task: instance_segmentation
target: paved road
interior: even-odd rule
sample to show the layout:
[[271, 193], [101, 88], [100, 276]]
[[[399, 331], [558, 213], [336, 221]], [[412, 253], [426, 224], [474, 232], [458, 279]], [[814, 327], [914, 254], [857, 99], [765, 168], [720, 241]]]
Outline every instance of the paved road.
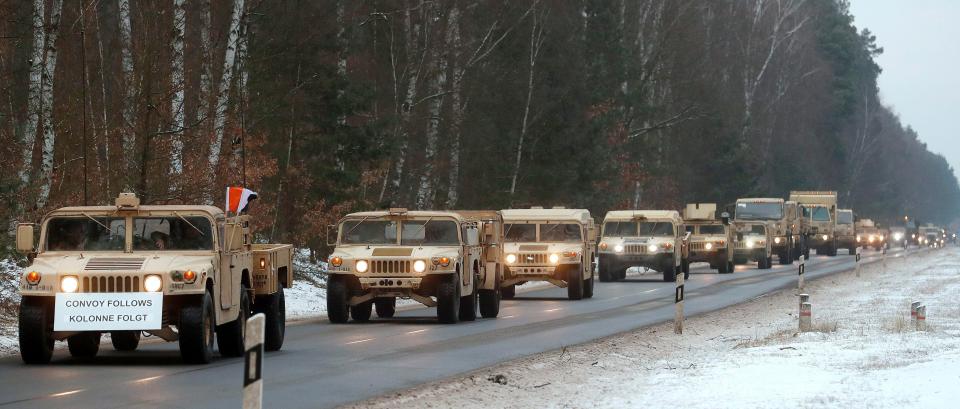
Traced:
[[[420, 308], [399, 312], [396, 319], [349, 325], [330, 325], [324, 320], [289, 326], [284, 350], [266, 355], [264, 364], [265, 382], [265, 408], [329, 407], [379, 395], [535, 353], [580, 343], [673, 319], [673, 284], [660, 282], [657, 276], [632, 276], [622, 283], [597, 283], [593, 300], [566, 301], [564, 289], [551, 288], [522, 293], [514, 300], [503, 302], [500, 317], [453, 325], [437, 325], [433, 309]], [[153, 343], [131, 353], [119, 353], [104, 345], [99, 356], [92, 360], [72, 359], [66, 351], [57, 351], [50, 366], [24, 366], [17, 357], [0, 359], [0, 406], [31, 408], [63, 407], [118, 408], [235, 408], [240, 407], [242, 367], [240, 359], [220, 359], [207, 366], [187, 366], [180, 363], [176, 343]], [[777, 266], [765, 272], [750, 266], [739, 266], [735, 274], [721, 276], [703, 268], [694, 269], [687, 283], [685, 309], [688, 315], [703, 313], [748, 300], [776, 290], [796, 286], [796, 266]], [[814, 256], [807, 264], [807, 280], [853, 268], [853, 257], [843, 255], [833, 258]], [[878, 262], [879, 254], [867, 250], [864, 262]], [[903, 257], [905, 252], [895, 249], [887, 258]]]

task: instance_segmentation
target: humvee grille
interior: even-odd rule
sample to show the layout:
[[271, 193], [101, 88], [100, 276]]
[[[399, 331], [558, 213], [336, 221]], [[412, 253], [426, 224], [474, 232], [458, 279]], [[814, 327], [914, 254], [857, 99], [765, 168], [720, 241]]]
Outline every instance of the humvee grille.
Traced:
[[517, 256], [517, 265], [544, 265], [548, 263], [548, 254], [526, 253], [522, 253]]
[[690, 250], [696, 251], [700, 251], [705, 250], [705, 246], [706, 242], [691, 242], [689, 245]]
[[407, 260], [374, 260], [371, 264], [370, 272], [374, 274], [396, 274], [394, 273], [408, 274], [412, 272], [411, 261]]
[[85, 266], [85, 270], [93, 271], [116, 270], [140, 270], [145, 260], [144, 258], [122, 258], [96, 257], [89, 260]]
[[89, 276], [83, 277], [81, 291], [85, 293], [104, 293], [127, 292], [140, 292], [140, 276]]
[[648, 249], [647, 250], [648, 245], [637, 244], [628, 245], [624, 246], [624, 252], [628, 254], [646, 254]]

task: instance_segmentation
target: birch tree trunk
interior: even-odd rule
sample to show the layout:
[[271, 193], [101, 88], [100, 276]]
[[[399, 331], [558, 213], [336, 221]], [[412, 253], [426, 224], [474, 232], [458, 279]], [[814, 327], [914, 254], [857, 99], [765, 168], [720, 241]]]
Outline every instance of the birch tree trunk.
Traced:
[[185, 126], [184, 109], [184, 96], [185, 92], [184, 75], [184, 37], [186, 17], [185, 12], [185, 0], [174, 0], [173, 37], [172, 45], [171, 78], [173, 93], [171, 101], [171, 111], [172, 117], [170, 171], [171, 177], [169, 186], [171, 191], [175, 191], [178, 185], [177, 181], [183, 171], [183, 134]]
[[[346, 0], [337, 0], [336, 5], [336, 15], [337, 31], [336, 35], [337, 55], [337, 76], [342, 82], [336, 91], [337, 107], [340, 111], [337, 117], [337, 126], [341, 129], [346, 126], [346, 116], [343, 110], [344, 97], [345, 93], [344, 87], [346, 86], [347, 78], [347, 59], [349, 52], [349, 44], [346, 37], [345, 4]], [[342, 157], [343, 143], [337, 143], [335, 159], [335, 165], [337, 170], [344, 171], [344, 165]]]
[[99, 63], [99, 76], [101, 95], [102, 118], [101, 119], [100, 136], [101, 140], [97, 145], [97, 155], [104, 164], [105, 171], [101, 178], [103, 184], [102, 188], [108, 198], [112, 196], [110, 179], [113, 174], [110, 158], [110, 145], [111, 141], [107, 130], [109, 125], [108, 118], [108, 105], [105, 76], [104, 77], [105, 63], [103, 51], [103, 37], [100, 24], [99, 13], [95, 8], [94, 17], [96, 26]]
[[[200, 52], [201, 56], [200, 87], [198, 95], [198, 102], [195, 114], [194, 122], [198, 123], [205, 120], [209, 115], [209, 101], [212, 87], [211, 82], [212, 75], [211, 68], [211, 46], [210, 31], [211, 27], [210, 4], [209, 0], [200, 0]], [[209, 129], [209, 127], [204, 127], [204, 129]]]
[[28, 94], [28, 112], [26, 125], [23, 133], [22, 150], [22, 165], [19, 172], [21, 184], [25, 185], [29, 183], [33, 162], [33, 155], [40, 118], [43, 61], [45, 48], [44, 41], [46, 35], [45, 26], [45, 0], [33, 0], [33, 16], [32, 20], [33, 30], [33, 40], [30, 64]]
[[121, 47], [121, 66], [126, 92], [122, 110], [123, 123], [121, 127], [124, 162], [128, 175], [125, 182], [126, 188], [130, 187], [129, 175], [133, 174], [135, 151], [135, 133], [136, 91], [137, 87], [134, 76], [134, 67], [132, 51], [132, 42], [130, 0], [119, 0], [119, 32]]
[[41, 184], [36, 203], [36, 208], [42, 208], [46, 205], [51, 188], [54, 159], [54, 150], [56, 139], [56, 135], [52, 119], [53, 87], [54, 76], [56, 67], [57, 55], [56, 41], [58, 36], [60, 19], [62, 8], [62, 0], [53, 0], [50, 19], [50, 27], [45, 43], [45, 55], [42, 84], [41, 118], [44, 130], [44, 140], [42, 152], [40, 172], [38, 179]]
[[452, 67], [453, 81], [451, 93], [451, 114], [449, 156], [448, 190], [447, 195], [446, 208], [451, 209], [456, 206], [458, 199], [460, 164], [460, 145], [463, 122], [467, 104], [463, 99], [462, 90], [465, 71], [461, 57], [462, 42], [459, 23], [452, 26], [452, 46], [453, 58]]
[[530, 40], [530, 45], [528, 63], [528, 72], [527, 93], [521, 125], [520, 136], [519, 136], [516, 150], [514, 167], [511, 178], [511, 184], [509, 192], [512, 198], [515, 193], [519, 175], [525, 139], [527, 135], [529, 124], [529, 118], [535, 80], [535, 75], [537, 58], [544, 41], [543, 32], [543, 27], [539, 25], [538, 16], [535, 12], [532, 22]]
[[[412, 23], [412, 15], [409, 4], [404, 15], [405, 56], [406, 60], [405, 73], [406, 77], [406, 88], [403, 100], [396, 108], [400, 119], [398, 132], [399, 136], [399, 146], [394, 170], [393, 189], [394, 199], [398, 198], [401, 193], [401, 187], [403, 179], [408, 151], [410, 121], [414, 103], [417, 93], [423, 59], [425, 52], [421, 54], [418, 45], [420, 41], [420, 25]], [[422, 0], [419, 3], [418, 9], [422, 10], [424, 5]]]
[[216, 99], [214, 119], [214, 139], [211, 144], [209, 155], [209, 171], [210, 177], [215, 179], [220, 160], [227, 111], [231, 86], [233, 82], [234, 71], [236, 64], [237, 51], [240, 44], [241, 25], [244, 9], [244, 0], [235, 0], [232, 12], [228, 38], [223, 65], [223, 70]]
[[454, 31], [453, 29], [458, 23], [460, 11], [455, 3], [449, 11], [445, 39], [443, 45], [437, 44], [434, 48], [434, 64], [436, 68], [436, 72], [431, 82], [431, 98], [428, 110], [429, 117], [425, 134], [426, 138], [424, 169], [420, 177], [416, 203], [418, 209], [432, 207], [434, 198], [433, 174], [440, 123], [440, 117], [444, 99], [443, 93], [447, 85], [448, 51], [452, 44]]

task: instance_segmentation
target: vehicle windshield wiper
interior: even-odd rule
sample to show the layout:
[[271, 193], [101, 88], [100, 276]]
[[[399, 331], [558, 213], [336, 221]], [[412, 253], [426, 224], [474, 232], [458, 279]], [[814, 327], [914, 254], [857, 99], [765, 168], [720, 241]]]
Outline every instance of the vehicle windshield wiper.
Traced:
[[110, 227], [91, 216], [84, 212], [81, 212], [82, 215], [88, 218], [96, 223], [108, 231], [112, 231]]
[[431, 215], [420, 227], [423, 231], [423, 237], [419, 242], [417, 246], [418, 247], [422, 247], [422, 245], [426, 238], [425, 229], [426, 225], [434, 218]]
[[550, 227], [547, 231], [548, 232], [541, 232], [541, 241], [543, 241], [543, 236], [547, 235], [545, 234], [551, 232], [561, 225], [562, 224], [555, 224], [551, 226]]
[[175, 215], [195, 230], [202, 236], [205, 236], [204, 232], [189, 221], [178, 213], [179, 212], [173, 212], [174, 216]]
[[348, 231], [343, 235], [345, 236], [349, 236], [349, 234], [353, 232], [357, 227], [372, 216], [370, 215], [366, 215], [368, 216], [365, 216], [358, 222]]

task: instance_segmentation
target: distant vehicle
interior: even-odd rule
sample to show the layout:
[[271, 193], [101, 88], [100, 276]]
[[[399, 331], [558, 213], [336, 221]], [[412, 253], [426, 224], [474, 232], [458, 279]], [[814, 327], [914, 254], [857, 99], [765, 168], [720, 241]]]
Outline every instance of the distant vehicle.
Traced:
[[327, 293], [328, 320], [333, 323], [345, 323], [352, 317], [354, 321], [369, 321], [374, 305], [379, 318], [394, 317], [397, 297], [413, 299], [429, 307], [437, 307], [437, 317], [442, 324], [476, 320], [479, 311], [484, 318], [496, 317], [499, 313], [501, 270], [498, 247], [502, 238], [502, 217], [497, 211], [409, 211], [403, 208], [395, 208], [388, 211], [359, 212], [347, 215], [328, 231], [328, 243], [336, 246], [329, 258]]
[[758, 262], [758, 269], [768, 269], [772, 268], [772, 244], [773, 238], [768, 224], [763, 222], [734, 221], [733, 225], [735, 237], [734, 242], [734, 263], [738, 265], [754, 262]]
[[55, 210], [46, 215], [40, 225], [39, 246], [33, 247], [33, 224], [20, 224], [17, 230], [17, 249], [32, 256], [32, 262], [22, 276], [19, 336], [21, 355], [25, 363], [45, 363], [50, 361], [55, 340], [67, 340], [70, 353], [78, 357], [92, 357], [98, 353], [102, 333], [109, 332], [114, 349], [125, 351], [137, 349], [142, 331], [168, 341], [178, 341], [183, 360], [193, 363], [208, 363], [211, 359], [215, 337], [222, 356], [241, 356], [244, 352], [244, 329], [247, 317], [253, 312], [266, 313], [266, 350], [278, 350], [282, 347], [285, 330], [285, 306], [283, 289], [292, 286], [292, 246], [282, 244], [253, 244], [249, 216], [227, 217], [223, 210], [212, 206], [190, 205], [142, 205], [133, 193], [121, 193], [113, 206], [67, 207]]
[[725, 213], [721, 220], [716, 219], [717, 205], [712, 203], [697, 203], [695, 204], [687, 204], [683, 214], [684, 225], [690, 236], [688, 243], [689, 253], [685, 270], [689, 270], [689, 263], [698, 262], [706, 262], [710, 264], [711, 269], [716, 269], [719, 274], [728, 274], [734, 272], [733, 254], [732, 248], [733, 238], [732, 230], [729, 225], [729, 216]]
[[687, 249], [684, 241], [685, 233], [679, 212], [667, 210], [626, 210], [624, 211], [609, 211], [604, 218], [601, 240], [599, 246], [599, 269], [601, 281], [606, 279], [617, 280], [624, 279], [628, 268], [635, 266], [644, 267], [660, 272], [664, 281], [674, 281], [677, 274], [682, 272], [689, 277], [689, 270], [683, 271], [684, 262], [687, 257]]
[[795, 243], [797, 236], [793, 234], [793, 225], [790, 221], [790, 216], [785, 209], [784, 199], [775, 198], [742, 198], [737, 200], [734, 217], [735, 222], [765, 223], [770, 236], [772, 252], [776, 254], [781, 264], [791, 264], [794, 259], [793, 251], [797, 247]]
[[857, 222], [857, 242], [859, 246], [871, 248], [876, 250], [880, 250], [886, 246], [886, 233], [879, 228], [873, 220], [869, 219], [862, 219]]
[[936, 248], [937, 247], [942, 247], [944, 236], [941, 228], [931, 224], [927, 224], [919, 228], [919, 238], [920, 242], [919, 245], [923, 246]]
[[837, 193], [833, 191], [791, 191], [790, 200], [795, 201], [801, 205], [803, 210], [803, 215], [809, 222], [809, 228], [806, 241], [808, 248], [815, 248], [818, 254], [824, 254], [832, 257], [837, 255], [838, 243], [836, 235], [837, 207]]
[[792, 253], [794, 260], [798, 260], [802, 254], [809, 259], [809, 250], [807, 246], [806, 241], [810, 227], [809, 221], [803, 217], [803, 209], [796, 201], [784, 201], [784, 208], [786, 216], [786, 221], [790, 227], [794, 245]]
[[843, 248], [848, 250], [849, 254], [854, 254], [855, 250], [858, 245], [856, 238], [857, 236], [857, 231], [854, 219], [853, 209], [839, 209], [837, 212], [837, 224], [836, 231], [838, 248]]
[[504, 298], [514, 298], [516, 284], [532, 281], [546, 281], [562, 288], [567, 288], [568, 298], [574, 300], [593, 297], [597, 230], [589, 211], [584, 209], [542, 208], [525, 209], [506, 209], [501, 211], [504, 224], [504, 236], [501, 261], [504, 267], [503, 278], [500, 285]]
[[890, 227], [890, 235], [889, 242], [891, 246], [895, 245], [901, 247], [905, 249], [908, 247], [909, 239], [907, 235], [907, 228], [900, 226]]

